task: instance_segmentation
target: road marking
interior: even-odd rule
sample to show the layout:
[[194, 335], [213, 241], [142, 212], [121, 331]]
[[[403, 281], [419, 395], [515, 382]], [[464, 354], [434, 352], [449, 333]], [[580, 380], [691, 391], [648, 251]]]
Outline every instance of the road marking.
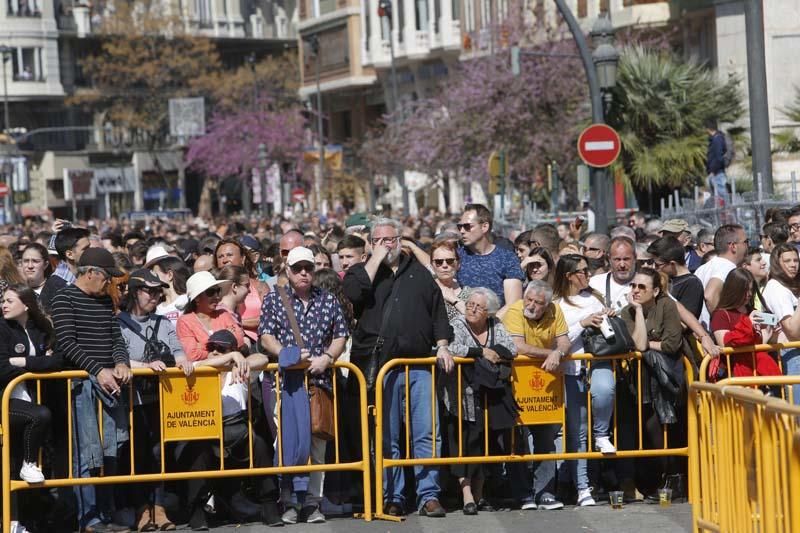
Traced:
[[598, 151], [615, 150], [615, 141], [586, 141], [585, 144], [585, 151]]

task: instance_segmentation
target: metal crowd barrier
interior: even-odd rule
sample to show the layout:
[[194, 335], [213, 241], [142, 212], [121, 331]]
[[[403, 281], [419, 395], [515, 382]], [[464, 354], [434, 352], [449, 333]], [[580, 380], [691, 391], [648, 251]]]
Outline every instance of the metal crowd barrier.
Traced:
[[[719, 357], [725, 361], [728, 375], [716, 383], [723, 385], [735, 385], [751, 387], [774, 387], [776, 391], [780, 390], [781, 398], [791, 403], [795, 403], [793, 389], [790, 385], [800, 385], [800, 375], [792, 376], [758, 376], [755, 371], [756, 367], [756, 352], [779, 352], [783, 350], [800, 348], [800, 340], [785, 343], [765, 344], [722, 349]], [[752, 361], [753, 375], [736, 377], [732, 376], [732, 356], [748, 353]], [[713, 358], [707, 355], [701, 362], [699, 370], [699, 382], [708, 382], [708, 368]], [[783, 372], [783, 362], [779, 354], [776, 361]]]
[[[515, 453], [515, 430], [511, 432], [511, 453], [506, 455], [490, 455], [488, 442], [489, 426], [487, 411], [484, 408], [484, 454], [477, 456], [464, 456], [463, 451], [462, 417], [458, 415], [458, 455], [444, 457], [436, 455], [437, 416], [432, 416], [432, 457], [411, 457], [409, 400], [406, 400], [404, 409], [405, 457], [397, 459], [385, 456], [382, 439], [385, 423], [383, 412], [384, 396], [383, 385], [388, 372], [400, 367], [405, 374], [405, 398], [409, 398], [409, 372], [411, 367], [422, 367], [430, 370], [432, 381], [430, 407], [433, 414], [438, 413], [436, 375], [443, 371], [437, 367], [436, 357], [391, 359], [380, 369], [376, 381], [375, 411], [376, 419], [375, 458], [376, 462], [375, 491], [376, 518], [393, 521], [401, 519], [384, 513], [383, 469], [393, 467], [422, 466], [439, 466], [461, 464], [482, 464], [558, 460], [628, 458], [676, 456], [689, 457], [689, 446], [669, 447], [667, 425], [663, 426], [665, 447], [661, 449], [648, 449], [644, 447], [641, 398], [642, 364], [637, 364], [637, 405], [638, 437], [636, 449], [620, 450], [618, 440], [619, 434], [616, 407], [613, 414], [613, 442], [618, 451], [615, 455], [606, 455], [595, 451], [553, 453], [543, 454]], [[596, 358], [589, 354], [568, 356], [565, 360], [581, 360], [586, 362], [588, 372], [594, 362], [611, 362], [615, 381], [618, 373], [631, 360], [642, 360], [641, 352], [630, 353]], [[518, 387], [519, 369], [540, 369], [543, 360], [519, 356], [512, 362], [515, 368], [514, 385]], [[460, 413], [462, 403], [462, 366], [475, 363], [473, 358], [454, 358], [457, 386], [457, 404]], [[587, 386], [587, 449], [592, 450], [592, 417], [590, 388]], [[561, 425], [564, 432], [562, 442], [567, 443], [565, 418], [566, 414], [563, 390], [563, 379], [557, 379], [560, 386]], [[687, 386], [692, 383], [694, 375], [692, 364], [684, 357], [684, 367]], [[688, 409], [688, 438], [692, 439], [695, 423], [693, 409]], [[553, 376], [542, 370], [531, 379], [539, 381], [547, 379], [544, 375]], [[691, 501], [693, 487], [690, 479], [689, 488]], [[543, 423], [552, 424], [552, 420]]]
[[[690, 388], [690, 404], [697, 408], [697, 426], [694, 438], [690, 437], [690, 472], [696, 486], [692, 500], [694, 530], [732, 533], [745, 532], [788, 533], [800, 531], [800, 434], [797, 427], [800, 408], [778, 398], [771, 398], [756, 390], [739, 386], [695, 382]], [[751, 380], [761, 378], [733, 378]]]
[[[128, 400], [129, 439], [132, 445], [136, 429], [134, 422], [134, 382], [141, 377], [159, 377], [160, 431], [160, 471], [155, 473], [137, 473], [134, 446], [130, 446], [130, 473], [104, 476], [101, 471], [99, 476], [80, 478], [73, 475], [73, 443], [72, 381], [86, 379], [89, 375], [83, 371], [64, 371], [45, 374], [27, 373], [12, 380], [5, 389], [2, 399], [2, 491], [3, 531], [10, 531], [13, 493], [29, 489], [91, 485], [104, 485], [196, 479], [212, 479], [234, 477], [309, 473], [319, 471], [352, 471], [361, 473], [366, 495], [371, 493], [368, 433], [361, 432], [361, 461], [341, 463], [339, 451], [340, 439], [338, 424], [337, 379], [333, 379], [333, 396], [335, 439], [328, 444], [334, 446], [334, 463], [312, 464], [289, 466], [284, 466], [281, 430], [272, 436], [275, 440], [275, 453], [278, 457], [277, 466], [254, 468], [253, 445], [253, 414], [251, 382], [248, 383], [247, 422], [248, 427], [249, 463], [246, 468], [225, 468], [221, 388], [226, 371], [208, 367], [198, 367], [188, 379], [180, 369], [174, 368], [158, 373], [150, 369], [134, 369]], [[36, 380], [36, 403], [42, 403], [41, 381], [67, 380], [67, 478], [49, 478], [42, 483], [32, 484], [12, 478], [11, 463], [11, 444], [14, 437], [11, 432], [9, 406], [12, 391], [16, 385]], [[171, 442], [185, 442], [192, 440], [206, 440], [219, 443], [220, 449], [219, 469], [205, 471], [167, 471], [165, 461], [165, 444]], [[360, 427], [367, 428], [367, 397], [365, 380], [360, 370], [350, 362], [337, 362], [334, 367], [347, 369], [358, 380]], [[275, 389], [280, 397], [281, 378], [276, 363], [252, 368], [252, 373], [262, 370], [274, 376]], [[370, 499], [365, 497], [363, 519], [370, 521], [373, 515]], [[281, 409], [277, 409], [277, 428], [281, 427]], [[187, 420], [182, 413], [195, 419], [182, 425], [179, 419]], [[99, 431], [102, 440], [102, 416], [98, 416]], [[305, 363], [292, 369], [307, 368]], [[98, 413], [103, 409], [98, 399]]]

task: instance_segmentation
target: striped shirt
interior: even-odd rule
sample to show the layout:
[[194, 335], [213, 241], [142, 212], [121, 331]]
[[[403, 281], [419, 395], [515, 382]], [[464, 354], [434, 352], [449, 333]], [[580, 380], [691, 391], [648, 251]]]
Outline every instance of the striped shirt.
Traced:
[[89, 296], [73, 284], [58, 292], [52, 300], [52, 319], [56, 335], [56, 351], [67, 361], [79, 368], [95, 375], [105, 368], [112, 368], [119, 363], [130, 365], [126, 346], [118, 322], [114, 319], [112, 301], [109, 296], [95, 297]]

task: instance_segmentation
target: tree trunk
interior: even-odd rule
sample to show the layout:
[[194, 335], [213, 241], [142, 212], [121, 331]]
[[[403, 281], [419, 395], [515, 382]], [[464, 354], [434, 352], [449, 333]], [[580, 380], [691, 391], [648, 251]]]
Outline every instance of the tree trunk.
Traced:
[[211, 192], [213, 188], [213, 179], [207, 176], [204, 180], [198, 206], [198, 216], [209, 221], [212, 216], [212, 211]]

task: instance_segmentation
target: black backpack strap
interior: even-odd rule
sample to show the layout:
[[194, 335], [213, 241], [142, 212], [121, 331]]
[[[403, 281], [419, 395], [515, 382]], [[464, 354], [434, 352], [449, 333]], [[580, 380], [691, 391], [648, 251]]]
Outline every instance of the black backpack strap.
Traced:
[[605, 296], [605, 305], [607, 308], [611, 308], [611, 297], [610, 293], [611, 283], [611, 278], [612, 274], [610, 273], [611, 272], [607, 273], [606, 283]]
[[139, 337], [142, 340], [146, 343], [150, 340], [140, 332], [135, 329], [135, 325], [127, 320], [121, 313], [116, 316], [116, 318], [127, 326], [129, 330]]

